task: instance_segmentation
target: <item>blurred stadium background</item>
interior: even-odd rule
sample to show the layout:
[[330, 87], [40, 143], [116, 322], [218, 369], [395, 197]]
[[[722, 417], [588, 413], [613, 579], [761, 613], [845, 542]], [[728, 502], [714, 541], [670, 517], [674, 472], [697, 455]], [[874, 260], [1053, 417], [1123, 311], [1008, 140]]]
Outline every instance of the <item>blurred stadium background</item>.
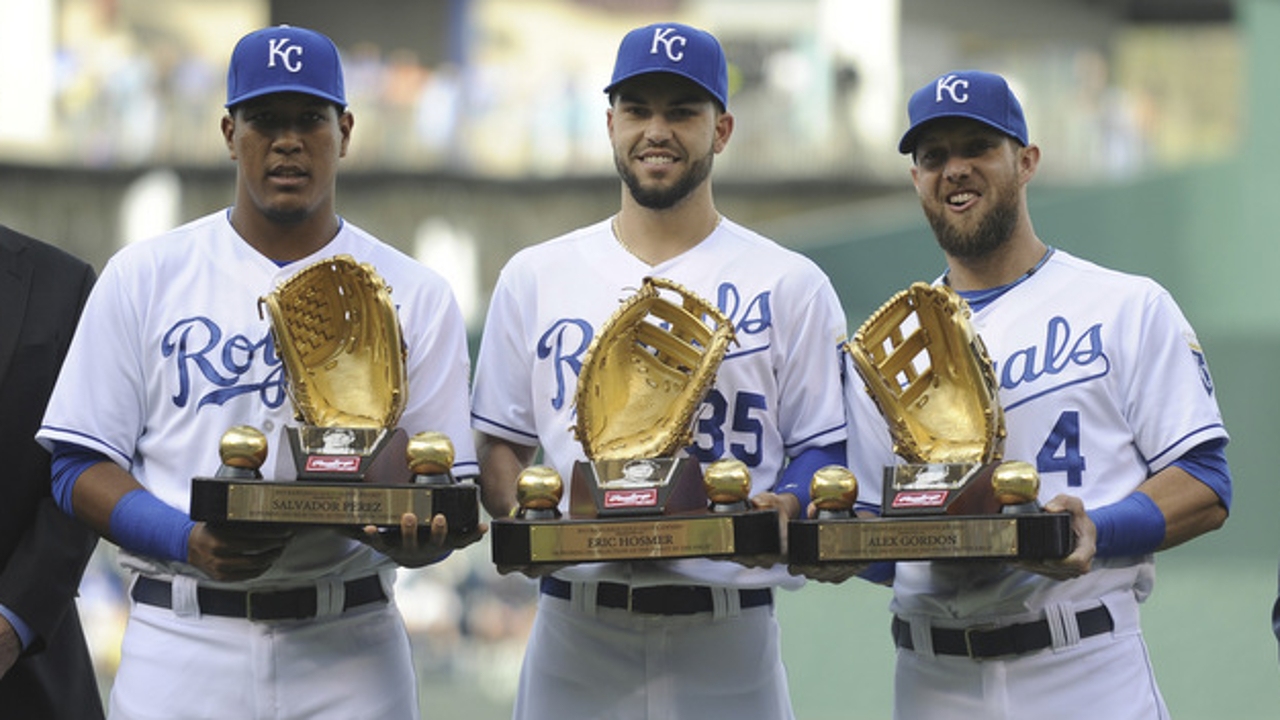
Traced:
[[[1005, 73], [1024, 100], [1033, 138], [1045, 154], [1030, 196], [1038, 232], [1046, 241], [1102, 263], [1153, 276], [1171, 289], [1200, 333], [1234, 440], [1228, 451], [1237, 482], [1234, 514], [1223, 531], [1160, 556], [1157, 589], [1143, 616], [1155, 667], [1173, 715], [1181, 720], [1256, 719], [1280, 717], [1276, 644], [1268, 620], [1277, 587], [1279, 489], [1269, 478], [1280, 424], [1280, 294], [1271, 275], [1280, 264], [1273, 209], [1280, 155], [1280, 3], [1269, 0], [376, 0], [355, 4], [333, 0], [0, 0], [0, 222], [59, 245], [100, 266], [118, 247], [230, 203], [233, 171], [217, 131], [227, 55], [240, 34], [269, 23], [293, 23], [329, 33], [344, 51], [356, 128], [338, 199], [343, 215], [450, 276], [476, 337], [496, 272], [515, 249], [611, 214], [618, 194], [604, 131], [605, 86], [618, 40], [628, 28], [656, 20], [678, 20], [707, 28], [722, 38], [731, 64], [736, 133], [715, 174], [717, 202], [726, 214], [812, 256], [833, 276], [853, 329], [894, 290], [939, 273], [942, 263], [910, 191], [906, 160], [894, 153], [908, 93], [946, 68], [975, 67]], [[400, 601], [414, 640], [428, 717], [507, 718], [535, 595], [530, 581], [495, 574], [484, 542], [432, 569], [401, 574]], [[889, 718], [892, 663], [884, 587], [811, 585], [779, 600], [796, 714], [802, 719]], [[84, 580], [81, 602], [105, 693], [113, 673], [123, 620], [122, 587], [105, 542]]]

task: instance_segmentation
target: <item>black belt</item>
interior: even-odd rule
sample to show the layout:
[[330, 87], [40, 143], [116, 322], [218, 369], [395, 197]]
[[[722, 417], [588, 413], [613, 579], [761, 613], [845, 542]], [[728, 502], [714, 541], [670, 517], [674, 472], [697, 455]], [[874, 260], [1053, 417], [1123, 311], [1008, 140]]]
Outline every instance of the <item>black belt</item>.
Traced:
[[[596, 604], [605, 607], [628, 610], [635, 613], [657, 615], [685, 615], [714, 611], [713, 589], [705, 586], [674, 585], [635, 587], [619, 583], [603, 582], [597, 585]], [[738, 590], [741, 608], [749, 608], [773, 604], [771, 588]], [[540, 582], [541, 593], [566, 600], [571, 599], [572, 584], [549, 576], [544, 576]]]
[[[1048, 648], [1053, 644], [1048, 619], [994, 628], [947, 629], [934, 627], [931, 631], [934, 654], [964, 656], [976, 659], [982, 659], [1025, 654]], [[1114, 623], [1106, 606], [1099, 606], [1076, 614], [1080, 638], [1085, 638], [1114, 630]], [[895, 616], [890, 627], [897, 646], [904, 649], [913, 649], [910, 624]]]
[[[197, 590], [197, 600], [201, 614], [257, 620], [282, 620], [315, 618], [318, 609], [317, 592], [314, 586], [283, 590], [246, 591], [230, 590], [199, 586]], [[374, 602], [388, 601], [379, 576], [372, 575], [345, 583], [343, 611]], [[130, 595], [137, 602], [165, 608], [172, 608], [172, 587], [171, 582], [140, 576], [134, 584]]]

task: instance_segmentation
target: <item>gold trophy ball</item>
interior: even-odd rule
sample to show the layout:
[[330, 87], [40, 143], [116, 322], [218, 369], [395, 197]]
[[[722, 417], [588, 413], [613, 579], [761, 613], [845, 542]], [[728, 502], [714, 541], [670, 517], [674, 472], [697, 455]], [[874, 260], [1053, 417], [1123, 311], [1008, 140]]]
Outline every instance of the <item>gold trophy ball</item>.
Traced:
[[553, 510], [557, 508], [562, 497], [564, 488], [561, 476], [553, 468], [543, 465], [535, 465], [525, 468], [520, 474], [517, 481], [517, 502], [521, 508], [532, 510]]
[[1038, 496], [1040, 483], [1038, 473], [1032, 464], [1021, 461], [1005, 461], [996, 467], [991, 477], [992, 487], [997, 501], [1004, 506], [1022, 504], [1035, 501]]
[[439, 432], [427, 431], [418, 433], [411, 437], [406, 448], [406, 455], [409, 468], [415, 475], [435, 475], [448, 474], [454, 462], [455, 452], [453, 444], [448, 436]]
[[722, 459], [709, 464], [704, 473], [704, 486], [709, 502], [720, 504], [728, 504], [746, 501], [750, 495], [751, 483], [750, 471], [744, 463], [735, 459]]
[[828, 465], [817, 470], [812, 477], [810, 489], [811, 499], [818, 510], [835, 511], [847, 511], [852, 508], [857, 498], [858, 491], [856, 477], [848, 468], [838, 465]]
[[222, 463], [226, 466], [251, 470], [257, 470], [267, 458], [268, 447], [265, 435], [254, 426], [240, 425], [228, 429], [223, 435], [220, 441], [219, 452]]

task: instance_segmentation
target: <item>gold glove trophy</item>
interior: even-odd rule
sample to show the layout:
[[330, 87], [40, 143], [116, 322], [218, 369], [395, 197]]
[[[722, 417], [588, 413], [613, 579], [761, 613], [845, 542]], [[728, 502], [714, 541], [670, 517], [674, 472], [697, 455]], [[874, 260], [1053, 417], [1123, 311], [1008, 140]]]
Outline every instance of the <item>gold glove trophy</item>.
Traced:
[[260, 469], [268, 454], [267, 439], [256, 427], [238, 426], [228, 429], [220, 443], [221, 466], [214, 477], [193, 478], [190, 517], [203, 521], [397, 527], [403, 514], [413, 512], [425, 527], [434, 514], [445, 514], [451, 535], [473, 533], [478, 523], [478, 491], [474, 483], [459, 483], [451, 476], [455, 447], [444, 433], [420, 432], [411, 437], [398, 424], [407, 400], [405, 349], [389, 288], [371, 265], [339, 254], [304, 268], [258, 302], [270, 317], [273, 340], [285, 369], [287, 391], [301, 425], [285, 428], [293, 466], [292, 478], [263, 480]]
[[811, 492], [819, 517], [789, 522], [789, 559], [794, 565], [889, 560], [990, 559], [1046, 559], [1067, 556], [1073, 545], [1069, 513], [1045, 513], [1038, 504], [1039, 478], [1034, 466], [1018, 461], [1001, 461], [1006, 432], [994, 369], [980, 337], [970, 325], [968, 305], [950, 287], [915, 283], [889, 300], [864, 323], [846, 347], [874, 402], [888, 423], [896, 454], [907, 462], [884, 468], [882, 517], [869, 519], [854, 518], [852, 508], [857, 496], [857, 481], [847, 469], [833, 466], [819, 470], [812, 479]]
[[672, 281], [645, 277], [641, 289], [621, 306], [595, 337], [585, 356], [575, 396], [576, 419], [573, 431], [589, 460], [577, 462], [572, 471], [568, 517], [558, 510], [565, 489], [559, 473], [544, 464], [526, 468], [518, 480], [516, 515], [493, 520], [491, 527], [493, 560], [500, 567], [606, 561], [761, 555], [781, 552], [777, 510], [751, 510], [748, 500], [751, 483], [749, 469], [737, 459], [711, 462], [704, 475], [698, 461], [682, 453], [691, 442], [694, 419], [734, 336], [730, 321], [716, 307]]

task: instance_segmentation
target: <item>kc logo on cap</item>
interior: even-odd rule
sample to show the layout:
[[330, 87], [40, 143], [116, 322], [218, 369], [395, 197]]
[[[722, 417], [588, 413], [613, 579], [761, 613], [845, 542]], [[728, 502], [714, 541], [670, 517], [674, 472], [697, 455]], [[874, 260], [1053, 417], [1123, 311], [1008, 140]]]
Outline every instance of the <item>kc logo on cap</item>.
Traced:
[[720, 43], [709, 33], [680, 23], [660, 23], [631, 30], [622, 40], [610, 84], [604, 90], [610, 94], [624, 81], [644, 74], [662, 72], [678, 75], [693, 81], [707, 91], [723, 108], [727, 108], [728, 82], [727, 64]]
[[301, 56], [304, 50], [303, 46], [292, 42], [290, 37], [270, 39], [268, 43], [268, 67], [276, 67], [277, 58], [284, 68], [290, 72], [295, 73], [302, 71]]
[[936, 102], [942, 102], [944, 91], [948, 94], [952, 102], [962, 104], [968, 101], [969, 97], [966, 91], [969, 85], [968, 79], [951, 74], [938, 79], [936, 83], [937, 88], [936, 97]]
[[322, 98], [345, 108], [346, 104], [342, 66], [337, 48], [327, 36], [311, 30], [287, 25], [280, 25], [259, 30], [244, 36], [235, 46], [228, 69], [226, 108], [251, 99], [278, 92], [298, 92]]
[[1004, 78], [995, 74], [980, 71], [967, 70], [946, 73], [918, 90], [909, 98], [908, 109], [910, 127], [899, 142], [899, 152], [913, 153], [922, 125], [937, 119], [949, 117], [968, 118], [985, 124], [1017, 140], [1024, 146], [1028, 144], [1028, 133], [1021, 105]]

